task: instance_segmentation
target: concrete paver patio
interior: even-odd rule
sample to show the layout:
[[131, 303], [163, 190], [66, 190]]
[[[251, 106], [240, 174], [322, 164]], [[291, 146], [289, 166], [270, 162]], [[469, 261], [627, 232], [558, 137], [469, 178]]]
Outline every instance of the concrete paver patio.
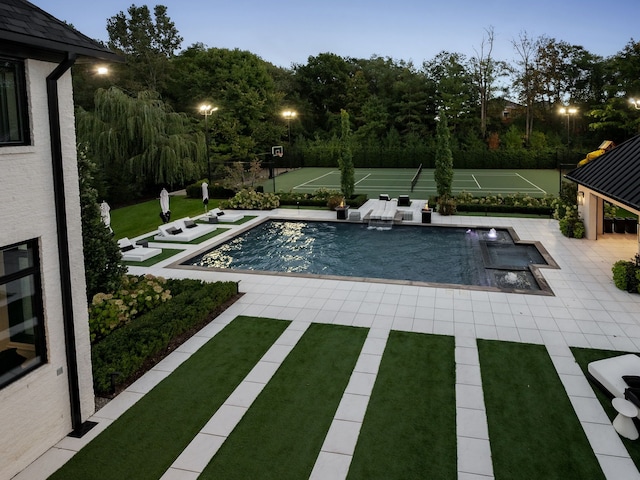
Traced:
[[[569, 346], [640, 352], [640, 296], [618, 290], [612, 283], [611, 267], [616, 260], [632, 258], [638, 247], [636, 235], [611, 234], [594, 241], [567, 239], [559, 232], [557, 222], [550, 219], [474, 217], [458, 215], [444, 218], [434, 213], [433, 224], [441, 224], [486, 227], [513, 227], [520, 239], [540, 241], [561, 269], [541, 269], [554, 294], [549, 296], [482, 291], [463, 288], [426, 287], [392, 282], [374, 282], [274, 275], [215, 272], [168, 267], [177, 260], [176, 256], [149, 268], [131, 267], [131, 274], [151, 273], [159, 276], [240, 282], [241, 299], [95, 415], [98, 426], [82, 439], [65, 438], [15, 478], [33, 480], [47, 477], [207, 341], [239, 314], [291, 320], [292, 324], [174, 464], [162, 479], [195, 479], [247, 408], [311, 322], [345, 324], [371, 328], [369, 335], [314, 468], [312, 478], [333, 479], [345, 478], [388, 334], [391, 329], [455, 336], [458, 457], [458, 479], [481, 479], [494, 478], [476, 342], [478, 338], [533, 343], [545, 345], [596, 455], [607, 478], [640, 478], [639, 473], [573, 357]], [[259, 214], [276, 218], [334, 220], [335, 212], [280, 209]], [[187, 258], [207, 245], [184, 245], [185, 252], [178, 258]], [[208, 245], [224, 240], [242, 225], [208, 241]]]

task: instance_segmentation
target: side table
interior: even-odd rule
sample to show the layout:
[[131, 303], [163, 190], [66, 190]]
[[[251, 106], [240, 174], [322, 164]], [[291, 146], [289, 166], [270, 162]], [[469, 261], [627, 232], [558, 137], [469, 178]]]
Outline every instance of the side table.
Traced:
[[614, 428], [621, 436], [633, 440], [639, 439], [639, 433], [632, 419], [638, 415], [638, 408], [631, 402], [623, 398], [614, 398], [612, 401], [612, 405], [618, 414], [613, 421]]

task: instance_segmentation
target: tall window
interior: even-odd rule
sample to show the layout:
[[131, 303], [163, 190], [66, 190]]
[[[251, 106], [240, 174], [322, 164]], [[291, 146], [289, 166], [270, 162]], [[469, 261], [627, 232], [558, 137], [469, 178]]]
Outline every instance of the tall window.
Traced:
[[35, 239], [20, 244], [0, 248], [0, 388], [46, 362], [43, 316], [38, 251], [38, 244]]
[[24, 78], [24, 66], [23, 62], [0, 59], [0, 146], [17, 145], [25, 145], [30, 143], [28, 128], [28, 121], [26, 103], [26, 90]]

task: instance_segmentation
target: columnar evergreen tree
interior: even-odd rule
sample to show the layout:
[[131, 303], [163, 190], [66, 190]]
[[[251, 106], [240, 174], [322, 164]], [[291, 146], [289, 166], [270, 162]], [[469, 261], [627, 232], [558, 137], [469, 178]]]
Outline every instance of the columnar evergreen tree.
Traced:
[[439, 118], [436, 129], [436, 142], [435, 165], [434, 178], [436, 183], [437, 193], [439, 197], [450, 197], [452, 192], [453, 168], [453, 158], [450, 146], [450, 134], [445, 110], [441, 109], [439, 113]]
[[78, 148], [78, 166], [84, 260], [87, 289], [87, 298], [90, 303], [94, 295], [101, 292], [110, 293], [115, 291], [119, 288], [122, 277], [126, 272], [126, 268], [120, 264], [121, 254], [113, 235], [103, 222], [101, 218], [98, 202], [98, 194], [93, 185], [96, 166], [86, 157], [86, 149]]
[[341, 175], [341, 187], [344, 197], [348, 199], [354, 194], [355, 182], [354, 167], [350, 142], [351, 142], [351, 133], [348, 112], [343, 109], [341, 111], [341, 134], [339, 156], [338, 162]]

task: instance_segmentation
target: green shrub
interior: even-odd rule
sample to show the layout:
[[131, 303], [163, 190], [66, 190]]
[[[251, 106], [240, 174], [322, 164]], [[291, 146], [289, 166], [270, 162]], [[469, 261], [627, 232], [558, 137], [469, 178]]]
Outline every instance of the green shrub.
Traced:
[[220, 208], [225, 209], [238, 209], [261, 210], [268, 210], [276, 208], [280, 205], [278, 196], [272, 193], [263, 193], [248, 189], [243, 189], [232, 198], [228, 200], [224, 200], [220, 202]]
[[457, 206], [456, 201], [453, 197], [446, 196], [446, 195], [439, 198], [437, 202], [437, 212], [442, 215], [455, 215]]
[[183, 290], [173, 298], [118, 329], [92, 347], [94, 386], [96, 394], [107, 394], [111, 389], [111, 374], [118, 373], [116, 384], [124, 384], [149, 361], [168, 347], [173, 339], [206, 322], [219, 307], [238, 293], [236, 282], [227, 282], [206, 283], [198, 281], [189, 281], [178, 289]]
[[[234, 196], [236, 192], [232, 189], [226, 188], [216, 183], [208, 186], [209, 198], [218, 199], [228, 199]], [[188, 198], [202, 199], [202, 184], [204, 180], [201, 180], [187, 186], [185, 190]]]
[[635, 293], [639, 291], [638, 289], [640, 285], [640, 269], [635, 262], [631, 261], [620, 260], [620, 261], [615, 262], [612, 268], [613, 277], [613, 281], [616, 287], [631, 293]]
[[165, 288], [166, 279], [149, 275], [140, 276], [126, 275], [122, 279], [122, 285], [120, 290], [111, 294], [99, 293], [93, 296], [89, 311], [90, 340], [94, 342], [104, 338], [117, 328], [129, 322], [133, 319], [153, 309], [160, 304], [171, 298], [171, 291]]

